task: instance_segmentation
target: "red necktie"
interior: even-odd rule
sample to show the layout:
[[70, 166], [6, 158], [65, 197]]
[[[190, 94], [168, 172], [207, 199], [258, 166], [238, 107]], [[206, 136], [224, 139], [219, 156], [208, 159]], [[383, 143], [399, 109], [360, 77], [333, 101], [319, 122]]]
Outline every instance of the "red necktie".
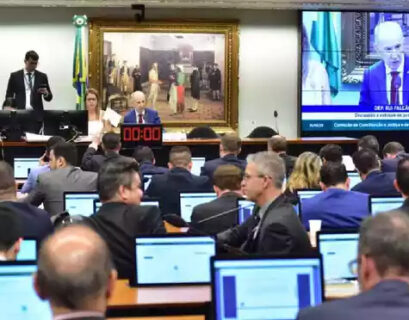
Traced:
[[138, 124], [143, 124], [143, 114], [139, 113], [138, 116]]
[[390, 104], [393, 105], [399, 105], [399, 89], [401, 85], [399, 76], [399, 72], [395, 71], [392, 71], [391, 74], [391, 89]]

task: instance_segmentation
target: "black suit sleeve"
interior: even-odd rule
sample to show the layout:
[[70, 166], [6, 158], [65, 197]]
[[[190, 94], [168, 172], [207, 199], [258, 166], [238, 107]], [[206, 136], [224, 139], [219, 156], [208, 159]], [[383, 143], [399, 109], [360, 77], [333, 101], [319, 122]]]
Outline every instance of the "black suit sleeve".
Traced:
[[153, 206], [148, 206], [150, 207], [146, 207], [147, 211], [143, 218], [142, 224], [145, 228], [147, 234], [165, 234], [166, 232], [161, 216], [160, 210], [157, 207]]
[[282, 224], [278, 223], [274, 223], [267, 226], [263, 233], [262, 244], [261, 243], [260, 253], [269, 253], [273, 252], [280, 255], [283, 254], [288, 254], [292, 252], [293, 242], [294, 242], [293, 238], [289, 233], [287, 228]]
[[233, 247], [239, 247], [247, 240], [248, 236], [257, 223], [255, 219], [254, 215], [249, 218], [242, 224], [238, 226], [229, 229], [221, 233], [217, 234], [217, 240]]
[[44, 100], [48, 101], [48, 102], [52, 100], [53, 96], [52, 92], [49, 85], [48, 78], [46, 74], [43, 74], [44, 79], [43, 79], [42, 83], [39, 84], [45, 84], [47, 88], [48, 92], [48, 95], [43, 95], [44, 99]]
[[6, 100], [8, 98], [13, 98], [14, 96], [15, 91], [14, 93], [13, 77], [13, 73], [12, 75], [11, 73], [8, 81], [8, 84], [6, 92], [6, 98], [5, 96]]
[[85, 152], [82, 158], [81, 165], [81, 169], [83, 169], [85, 171], [94, 171], [93, 161], [93, 157], [96, 153], [98, 151], [91, 147], [89, 147]]

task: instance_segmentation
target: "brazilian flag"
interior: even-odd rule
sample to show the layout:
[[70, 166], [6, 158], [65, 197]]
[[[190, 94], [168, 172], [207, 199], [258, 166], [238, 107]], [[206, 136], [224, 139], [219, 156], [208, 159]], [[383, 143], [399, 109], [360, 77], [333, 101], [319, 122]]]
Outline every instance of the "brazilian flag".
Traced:
[[83, 15], [84, 16], [75, 15], [73, 18], [73, 23], [76, 28], [75, 45], [73, 63], [73, 86], [76, 91], [77, 95], [76, 110], [85, 110], [85, 95], [87, 87], [88, 77], [88, 72], [85, 48], [85, 40], [83, 36], [84, 30], [87, 23], [87, 17]]
[[337, 95], [340, 87], [340, 65], [341, 67], [340, 51], [338, 45], [333, 19], [330, 12], [318, 12], [318, 19], [312, 22], [311, 39], [311, 44], [320, 56], [321, 60], [328, 74], [331, 93], [333, 97]]

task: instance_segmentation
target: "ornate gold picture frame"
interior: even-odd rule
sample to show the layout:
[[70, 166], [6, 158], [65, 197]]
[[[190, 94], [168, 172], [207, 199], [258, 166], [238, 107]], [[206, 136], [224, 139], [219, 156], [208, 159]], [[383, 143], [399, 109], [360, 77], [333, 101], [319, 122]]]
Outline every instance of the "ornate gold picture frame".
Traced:
[[120, 94], [127, 96], [136, 89], [144, 91], [147, 101], [147, 107], [157, 109], [163, 124], [167, 127], [194, 127], [200, 125], [208, 125], [218, 129], [238, 129], [238, 22], [161, 22], [154, 21], [138, 23], [134, 21], [112, 20], [94, 20], [90, 22], [89, 35], [89, 76], [90, 86], [100, 90], [104, 109], [110, 97]]

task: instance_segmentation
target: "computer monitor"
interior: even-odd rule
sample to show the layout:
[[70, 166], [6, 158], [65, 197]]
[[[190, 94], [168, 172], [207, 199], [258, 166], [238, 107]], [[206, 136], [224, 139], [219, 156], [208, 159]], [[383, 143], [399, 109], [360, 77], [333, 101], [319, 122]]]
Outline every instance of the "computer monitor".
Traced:
[[213, 200], [217, 197], [216, 193], [206, 192], [181, 192], [180, 195], [180, 204], [181, 216], [186, 222], [190, 222], [192, 213], [194, 207], [200, 204], [209, 202]]
[[400, 208], [405, 200], [401, 197], [397, 196], [371, 196], [369, 197], [370, 207], [370, 211], [372, 215], [375, 215], [379, 213], [388, 211]]
[[152, 179], [153, 174], [144, 174], [143, 177], [143, 189], [145, 192], [148, 188]]
[[101, 201], [99, 199], [98, 197], [98, 199], [94, 199], [93, 202], [93, 206], [94, 214], [99, 211], [99, 210], [102, 205]]
[[302, 201], [305, 199], [311, 198], [317, 195], [323, 191], [320, 189], [299, 189], [295, 191], [298, 198], [298, 203], [295, 210], [298, 216], [301, 218], [302, 212]]
[[33, 280], [32, 275], [37, 269], [35, 262], [12, 261], [14, 262], [6, 261], [8, 262], [0, 262], [0, 295], [3, 299], [0, 299], [1, 319], [22, 319], [27, 320], [52, 319], [52, 315], [51, 310], [47, 301], [42, 301], [35, 292], [33, 286]]
[[323, 269], [325, 281], [335, 281], [354, 280], [357, 278], [356, 274], [352, 269], [353, 267], [351, 263], [356, 260], [358, 248], [359, 234], [357, 230], [338, 230], [334, 231], [319, 231], [317, 234], [317, 246], [323, 260]]
[[255, 203], [249, 200], [243, 199], [238, 199], [237, 201], [238, 213], [238, 217], [237, 215], [238, 220], [237, 222], [238, 224], [242, 224], [245, 221], [252, 215]]
[[354, 171], [348, 171], [348, 176], [350, 180], [350, 189], [351, 189], [355, 186], [362, 181], [360, 176], [358, 172]]
[[131, 283], [136, 286], [159, 285], [203, 284], [210, 283], [210, 257], [215, 255], [215, 240], [209, 236], [197, 236], [177, 234], [167, 235], [143, 236], [135, 238], [135, 273]]
[[94, 192], [64, 192], [64, 210], [67, 211], [71, 215], [80, 215], [88, 217], [94, 213], [94, 200], [99, 198], [98, 193]]
[[41, 116], [40, 118], [39, 114], [32, 110], [0, 110], [0, 128], [5, 131], [6, 141], [21, 141], [23, 136], [25, 132], [38, 133], [42, 125]]
[[44, 110], [44, 135], [55, 135], [66, 136], [67, 130], [69, 131], [70, 127], [74, 127], [81, 135], [88, 135], [88, 114], [87, 110], [69, 110], [65, 111], [61, 110]]
[[201, 172], [201, 168], [203, 167], [206, 160], [205, 157], [192, 157], [192, 166], [191, 173], [199, 176]]
[[295, 319], [299, 310], [304, 308], [321, 304], [323, 299], [322, 261], [319, 256], [303, 257], [287, 257], [277, 258], [271, 257], [243, 256], [241, 257], [215, 257], [211, 258], [213, 315], [215, 320], [239, 319], [277, 320], [288, 319]]
[[31, 170], [39, 166], [39, 158], [14, 158], [14, 164], [13, 162], [14, 172], [14, 178], [17, 179], [27, 179], [28, 176]]
[[159, 200], [155, 198], [156, 199], [142, 199], [140, 203], [141, 206], [155, 206], [159, 208]]
[[16, 259], [19, 261], [36, 261], [37, 259], [37, 254], [38, 246], [37, 239], [29, 238], [24, 238], [21, 244], [19, 252]]

